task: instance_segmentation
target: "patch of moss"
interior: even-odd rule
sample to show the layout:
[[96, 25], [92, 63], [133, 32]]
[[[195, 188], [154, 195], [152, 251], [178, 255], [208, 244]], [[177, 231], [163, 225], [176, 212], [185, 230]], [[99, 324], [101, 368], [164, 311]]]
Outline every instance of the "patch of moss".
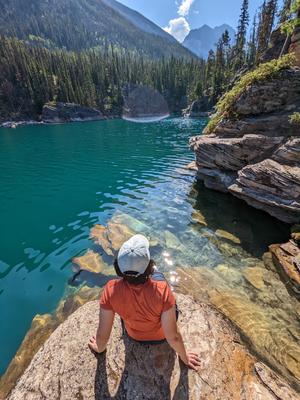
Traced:
[[218, 124], [224, 117], [233, 116], [232, 109], [235, 103], [242, 94], [252, 85], [256, 83], [266, 81], [267, 79], [274, 78], [282, 70], [290, 68], [293, 64], [295, 59], [293, 54], [287, 54], [280, 58], [266, 63], [260, 64], [255, 70], [248, 72], [244, 75], [241, 78], [235, 86], [223, 96], [217, 104], [217, 111], [208, 124], [204, 132], [206, 134], [212, 133]]
[[295, 112], [290, 116], [289, 121], [291, 125], [300, 126], [300, 112]]

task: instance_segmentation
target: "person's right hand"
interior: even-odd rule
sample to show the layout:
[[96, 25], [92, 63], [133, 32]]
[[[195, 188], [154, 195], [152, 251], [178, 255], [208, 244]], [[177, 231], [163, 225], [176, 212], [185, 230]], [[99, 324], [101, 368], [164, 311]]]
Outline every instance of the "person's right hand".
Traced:
[[186, 354], [186, 360], [182, 360], [188, 367], [189, 368], [197, 371], [199, 366], [201, 366], [201, 361], [198, 355], [194, 352], [188, 351]]

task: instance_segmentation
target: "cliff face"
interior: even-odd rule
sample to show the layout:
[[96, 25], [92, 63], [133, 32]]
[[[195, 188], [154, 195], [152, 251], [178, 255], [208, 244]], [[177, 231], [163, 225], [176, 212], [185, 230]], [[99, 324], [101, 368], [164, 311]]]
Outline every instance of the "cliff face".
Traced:
[[295, 31], [291, 39], [291, 43], [290, 50], [292, 52], [296, 55], [296, 65], [300, 66], [300, 27], [298, 26], [295, 30]]
[[63, 400], [76, 399], [86, 400], [131, 399], [163, 400], [171, 398], [175, 400], [218, 399], [296, 400], [298, 395], [291, 389], [289, 385], [263, 364], [256, 361], [243, 346], [238, 335], [226, 318], [209, 305], [196, 303], [190, 296], [176, 295], [180, 311], [179, 324], [188, 347], [199, 353], [202, 364], [197, 372], [189, 370], [180, 363], [168, 344], [153, 346], [143, 346], [122, 335], [120, 320], [116, 318], [106, 354], [96, 356], [88, 350], [87, 341], [97, 328], [98, 308], [98, 301], [87, 303], [70, 316], [51, 336], [35, 356], [28, 368], [7, 400], [48, 400], [59, 399]]
[[244, 200], [249, 204], [265, 211], [283, 221], [290, 223], [299, 221], [300, 217], [300, 126], [290, 123], [290, 118], [293, 113], [300, 111], [300, 71], [298, 67], [281, 70], [267, 79], [257, 81], [247, 86], [243, 92], [237, 97], [231, 106], [230, 113], [225, 113], [210, 134], [191, 138], [190, 142], [191, 148], [195, 153], [199, 179], [209, 188], [230, 193]]

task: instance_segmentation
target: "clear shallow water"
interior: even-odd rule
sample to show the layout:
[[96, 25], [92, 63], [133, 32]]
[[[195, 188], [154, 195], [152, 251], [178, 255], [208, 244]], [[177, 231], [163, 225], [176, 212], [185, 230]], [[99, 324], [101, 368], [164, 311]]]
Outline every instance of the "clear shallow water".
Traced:
[[[73, 274], [71, 267], [71, 258], [85, 252], [92, 244], [88, 238], [90, 228], [97, 223], [106, 224], [116, 211], [132, 215], [145, 223], [159, 240], [170, 243], [174, 240], [173, 233], [189, 251], [184, 252], [173, 244], [169, 250], [171, 257], [163, 257], [160, 247], [153, 251], [162, 269], [169, 270], [181, 266], [214, 268], [230, 258], [230, 263], [237, 268], [243, 268], [246, 257], [260, 257], [270, 243], [286, 239], [287, 228], [272, 218], [229, 196], [209, 191], [195, 183], [194, 174], [181, 168], [194, 158], [188, 147], [188, 138], [202, 131], [207, 120], [186, 120], [179, 118], [171, 118], [159, 122], [148, 124], [137, 124], [120, 120], [45, 126], [29, 126], [12, 130], [0, 129], [0, 219], [1, 229], [0, 252], [0, 373], [4, 372], [29, 327], [34, 315], [53, 311], [64, 293], [68, 280]], [[233, 257], [225, 253], [209, 239], [217, 229], [228, 230], [239, 238], [241, 242]], [[207, 226], [199, 226], [195, 221], [194, 213], [200, 210], [205, 216]]]

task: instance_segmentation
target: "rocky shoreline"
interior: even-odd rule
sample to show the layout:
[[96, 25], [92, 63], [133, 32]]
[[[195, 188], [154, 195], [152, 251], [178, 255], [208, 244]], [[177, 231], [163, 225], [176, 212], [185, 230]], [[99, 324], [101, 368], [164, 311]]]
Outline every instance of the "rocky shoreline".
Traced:
[[284, 69], [266, 80], [254, 83], [246, 88], [234, 102], [231, 106], [230, 115], [224, 115], [220, 121], [209, 134], [193, 137], [190, 141], [190, 147], [195, 153], [198, 170], [198, 178], [203, 181], [206, 187], [219, 191], [228, 192], [245, 201], [250, 205], [263, 210], [275, 217], [287, 223], [297, 223], [300, 219], [300, 139], [299, 126], [293, 125], [290, 121], [291, 114], [300, 110], [300, 68], [295, 68]]
[[[198, 268], [177, 268], [167, 274], [181, 303], [187, 302], [181, 325], [190, 343], [198, 343], [206, 367], [196, 376], [188, 375], [197, 389], [190, 392], [191, 399], [198, 399], [203, 393], [213, 400], [217, 398], [232, 399], [291, 399], [296, 398], [292, 387], [300, 392], [299, 347], [299, 335], [294, 326], [300, 315], [299, 301], [288, 293], [286, 280], [280, 278], [280, 266], [275, 265], [271, 247], [270, 252], [265, 254], [264, 261], [250, 257], [248, 253], [243, 253], [246, 262], [242, 269], [237, 269], [233, 264], [221, 263], [214, 268], [202, 266]], [[60, 378], [65, 382], [61, 389], [67, 398], [73, 398], [68, 391], [73, 389], [67, 383], [70, 371], [76, 375], [74, 390], [80, 393], [79, 380], [81, 365], [87, 363], [90, 377], [85, 386], [81, 386], [83, 399], [89, 399], [92, 394], [92, 379], [96, 372], [94, 362], [87, 350], [84, 335], [89, 335], [97, 322], [96, 303], [85, 304], [92, 300], [98, 299], [103, 285], [115, 276], [112, 266], [112, 261], [121, 244], [134, 233], [143, 233], [149, 237], [152, 248], [160, 247], [166, 252], [179, 251], [187, 259], [187, 248], [173, 233], [166, 231], [160, 236], [144, 223], [127, 214], [117, 212], [106, 226], [95, 225], [89, 234], [95, 245], [84, 255], [73, 259], [74, 277], [69, 281], [75, 288], [69, 287], [69, 295], [62, 300], [53, 314], [37, 315], [20, 348], [0, 381], [0, 398], [4, 398], [15, 387], [9, 399], [28, 398], [40, 399], [41, 393], [48, 399], [55, 398], [59, 377], [56, 369], [58, 360], [64, 354]], [[219, 228], [214, 234], [206, 232], [208, 242], [232, 259], [240, 250], [241, 238]], [[116, 390], [121, 379], [122, 368], [116, 371], [112, 369], [117, 350], [125, 358], [123, 341], [119, 341], [117, 321], [112, 340], [112, 352], [107, 360], [110, 391]], [[207, 229], [206, 216], [197, 211], [192, 214], [195, 229]], [[228, 355], [224, 347], [231, 346], [234, 355], [230, 370], [221, 365]], [[73, 336], [71, 348], [65, 343], [69, 330], [74, 331], [74, 324], [79, 335]], [[139, 368], [144, 368], [142, 361], [145, 357], [141, 355], [138, 359], [142, 364], [130, 370], [136, 380], [140, 375], [134, 375]], [[238, 397], [245, 385], [249, 388], [248, 396]], [[181, 372], [177, 364], [172, 372], [177, 376]], [[259, 363], [258, 359], [265, 360], [271, 369]], [[164, 399], [163, 395], [157, 391], [155, 399]], [[192, 325], [196, 327], [197, 334], [189, 330]], [[217, 365], [212, 376], [207, 372]], [[203, 318], [211, 324], [201, 324]], [[127, 394], [121, 382], [122, 394]], [[270, 398], [272, 390], [277, 395]], [[171, 388], [177, 386], [172, 380]], [[267, 397], [258, 397], [260, 392]], [[247, 386], [248, 377], [252, 383]], [[113, 382], [111, 376], [118, 377]], [[227, 382], [220, 386], [217, 382]], [[237, 332], [242, 334], [242, 341]], [[283, 318], [284, 327], [280, 322]], [[191, 324], [191, 318], [196, 320]], [[293, 238], [299, 237], [294, 233]]]
[[156, 346], [141, 346], [122, 334], [120, 319], [116, 318], [106, 353], [96, 357], [87, 347], [88, 338], [96, 331], [98, 312], [98, 301], [90, 302], [81, 307], [59, 326], [37, 353], [7, 400], [30, 399], [75, 399], [79, 398], [83, 400], [120, 398], [129, 400], [136, 399], [163, 400], [167, 398], [196, 400], [204, 398], [209, 400], [224, 399], [233, 399], [296, 400], [299, 396], [289, 385], [273, 371], [250, 354], [242, 344], [239, 336], [227, 319], [209, 305], [198, 303], [190, 297], [178, 294], [176, 298], [180, 310], [179, 323], [184, 339], [189, 347], [198, 352], [202, 361], [201, 366], [197, 372], [189, 370], [179, 362], [177, 357], [167, 344]]
[[38, 119], [34, 120], [30, 119], [11, 120], [0, 122], [0, 127], [5, 128], [16, 128], [19, 126], [29, 125], [46, 124], [57, 124], [71, 122], [79, 122], [101, 120], [109, 118], [109, 117], [103, 115], [99, 110], [92, 108], [81, 106], [77, 104], [71, 103], [54, 102], [50, 102], [43, 106], [43, 110], [41, 115]]

